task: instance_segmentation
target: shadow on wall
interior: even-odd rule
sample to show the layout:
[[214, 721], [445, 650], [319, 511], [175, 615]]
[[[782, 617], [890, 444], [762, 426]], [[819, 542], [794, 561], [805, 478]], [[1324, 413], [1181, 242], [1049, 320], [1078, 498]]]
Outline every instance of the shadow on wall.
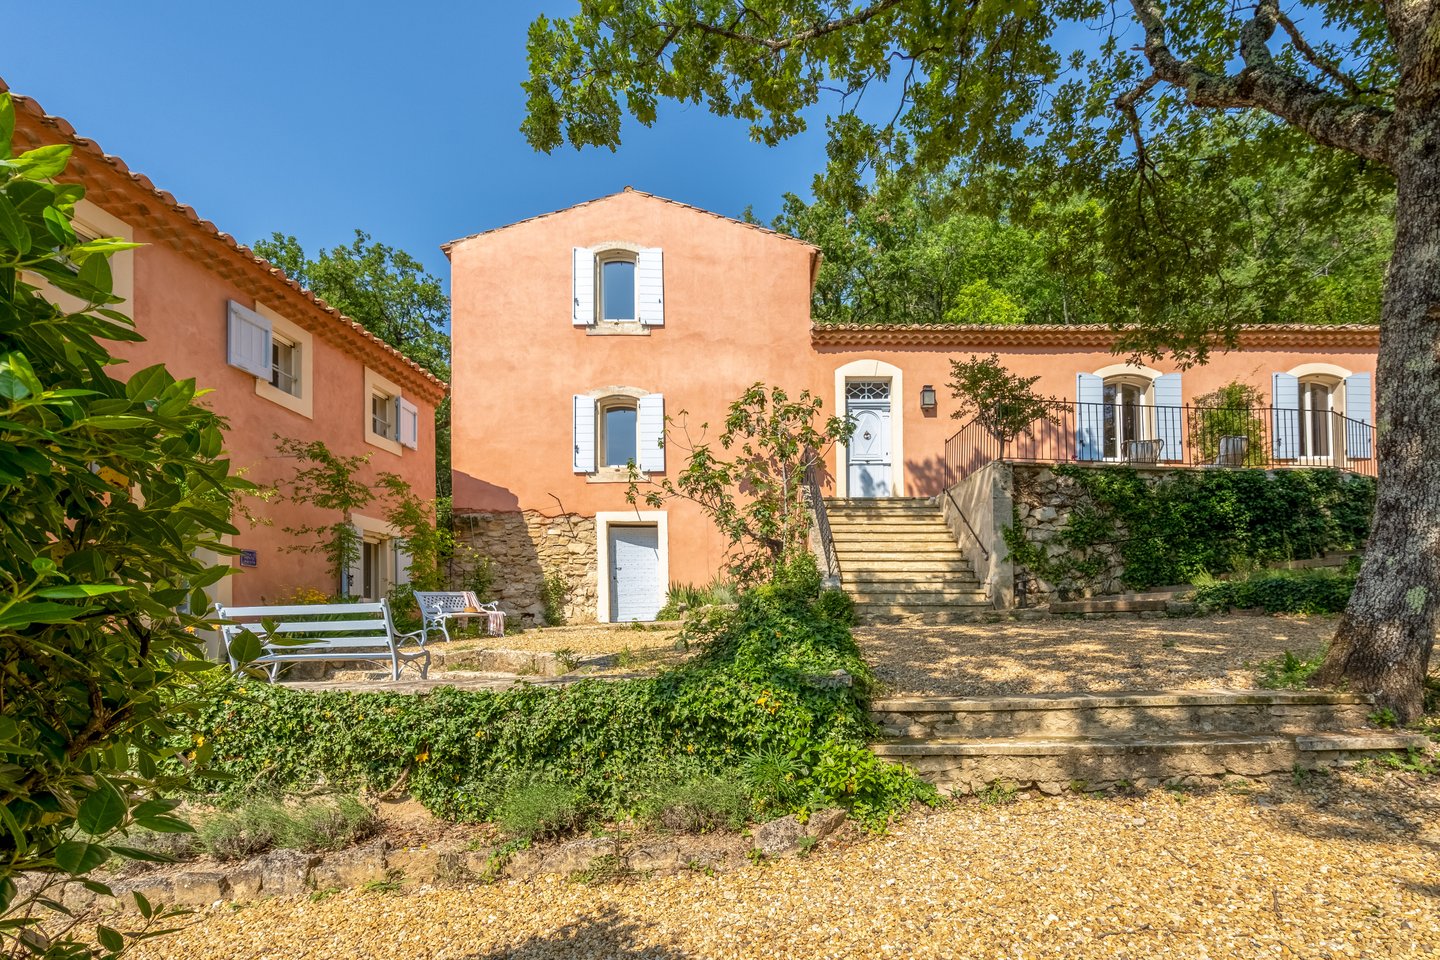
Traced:
[[944, 461], [936, 458], [929, 458], [922, 460], [907, 460], [905, 465], [907, 481], [906, 496], [932, 497], [943, 493], [945, 488], [944, 478], [945, 468]]
[[542, 958], [585, 957], [645, 958], [649, 960], [681, 960], [688, 955], [675, 945], [657, 945], [645, 942], [644, 933], [655, 928], [650, 925], [643, 927], [633, 919], [622, 915], [616, 908], [607, 906], [599, 909], [594, 916], [579, 919], [559, 927], [549, 934], [537, 934], [511, 946], [498, 947], [489, 951], [464, 955], [463, 960], [535, 960]]

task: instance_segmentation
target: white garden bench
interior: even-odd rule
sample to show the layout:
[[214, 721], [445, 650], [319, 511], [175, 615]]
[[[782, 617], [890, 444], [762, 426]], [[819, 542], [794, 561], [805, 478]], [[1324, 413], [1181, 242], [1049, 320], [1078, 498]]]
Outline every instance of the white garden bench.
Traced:
[[[232, 669], [242, 666], [231, 651], [233, 641], [247, 628], [260, 640], [262, 654], [248, 662], [269, 668], [272, 683], [285, 663], [314, 661], [389, 661], [393, 680], [398, 680], [402, 665], [419, 659], [422, 680], [428, 675], [431, 654], [425, 648], [424, 630], [401, 633], [396, 630], [387, 601], [276, 606], [217, 607], [217, 618], [222, 621], [220, 631]], [[417, 649], [402, 649], [407, 641], [414, 641]]]
[[416, 591], [414, 595], [422, 615], [422, 630], [428, 637], [429, 630], [437, 630], [449, 641], [447, 621], [457, 620], [463, 623], [474, 617], [486, 617], [488, 635], [499, 636], [504, 634], [505, 624], [505, 614], [499, 610], [497, 601], [482, 604], [473, 591], [446, 591], [428, 592]]

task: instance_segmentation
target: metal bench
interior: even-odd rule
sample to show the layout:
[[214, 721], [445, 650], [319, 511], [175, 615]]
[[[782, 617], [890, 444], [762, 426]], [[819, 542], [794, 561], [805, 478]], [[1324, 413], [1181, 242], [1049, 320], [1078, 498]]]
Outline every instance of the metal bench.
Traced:
[[[232, 670], [242, 666], [231, 650], [235, 639], [248, 628], [260, 642], [262, 654], [247, 662], [269, 668], [271, 682], [277, 680], [280, 668], [287, 663], [314, 661], [357, 661], [390, 662], [393, 680], [398, 680], [403, 664], [419, 660], [422, 679], [428, 676], [429, 658], [423, 629], [403, 634], [396, 631], [387, 601], [280, 606], [217, 607], [217, 618], [221, 621], [220, 632]], [[418, 649], [402, 649], [406, 641], [414, 641]]]
[[428, 636], [429, 630], [438, 630], [445, 639], [450, 640], [446, 621], [457, 620], [463, 623], [474, 617], [486, 617], [488, 635], [499, 636], [504, 634], [505, 624], [505, 615], [498, 607], [498, 600], [482, 604], [473, 591], [450, 591], [428, 592], [416, 591], [414, 595], [422, 615], [422, 631]]

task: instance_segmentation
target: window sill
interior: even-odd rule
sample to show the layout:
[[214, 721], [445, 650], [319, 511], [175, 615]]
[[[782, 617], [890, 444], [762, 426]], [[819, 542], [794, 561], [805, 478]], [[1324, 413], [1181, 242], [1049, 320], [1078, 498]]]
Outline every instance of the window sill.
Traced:
[[381, 449], [385, 450], [397, 456], [401, 456], [403, 452], [403, 448], [399, 442], [375, 433], [371, 430], [367, 430], [365, 436], [366, 442]]
[[307, 393], [297, 396], [284, 391], [263, 380], [256, 378], [256, 395], [309, 419], [313, 419], [313, 403]]
[[635, 321], [606, 321], [589, 325], [585, 327], [586, 336], [651, 336], [651, 326]]
[[[586, 482], [595, 484], [618, 483], [628, 483], [630, 479], [629, 467], [610, 467], [601, 467], [592, 473], [586, 475]], [[638, 475], [642, 479], [648, 475], [642, 472]]]

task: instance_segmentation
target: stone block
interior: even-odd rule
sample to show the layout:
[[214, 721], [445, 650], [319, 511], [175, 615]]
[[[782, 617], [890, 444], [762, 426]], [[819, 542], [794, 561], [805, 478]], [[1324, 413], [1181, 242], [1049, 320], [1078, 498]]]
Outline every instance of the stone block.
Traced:
[[545, 854], [539, 872], [567, 876], [589, 869], [593, 861], [600, 857], [616, 857], [619, 853], [618, 843], [610, 838], [588, 838], [565, 843]]
[[385, 844], [381, 842], [325, 855], [311, 872], [312, 885], [317, 889], [343, 889], [362, 886], [367, 883], [387, 880], [389, 867], [387, 861]]
[[755, 846], [768, 857], [778, 857], [797, 852], [799, 839], [807, 834], [805, 826], [799, 823], [794, 814], [764, 823], [754, 831]]

